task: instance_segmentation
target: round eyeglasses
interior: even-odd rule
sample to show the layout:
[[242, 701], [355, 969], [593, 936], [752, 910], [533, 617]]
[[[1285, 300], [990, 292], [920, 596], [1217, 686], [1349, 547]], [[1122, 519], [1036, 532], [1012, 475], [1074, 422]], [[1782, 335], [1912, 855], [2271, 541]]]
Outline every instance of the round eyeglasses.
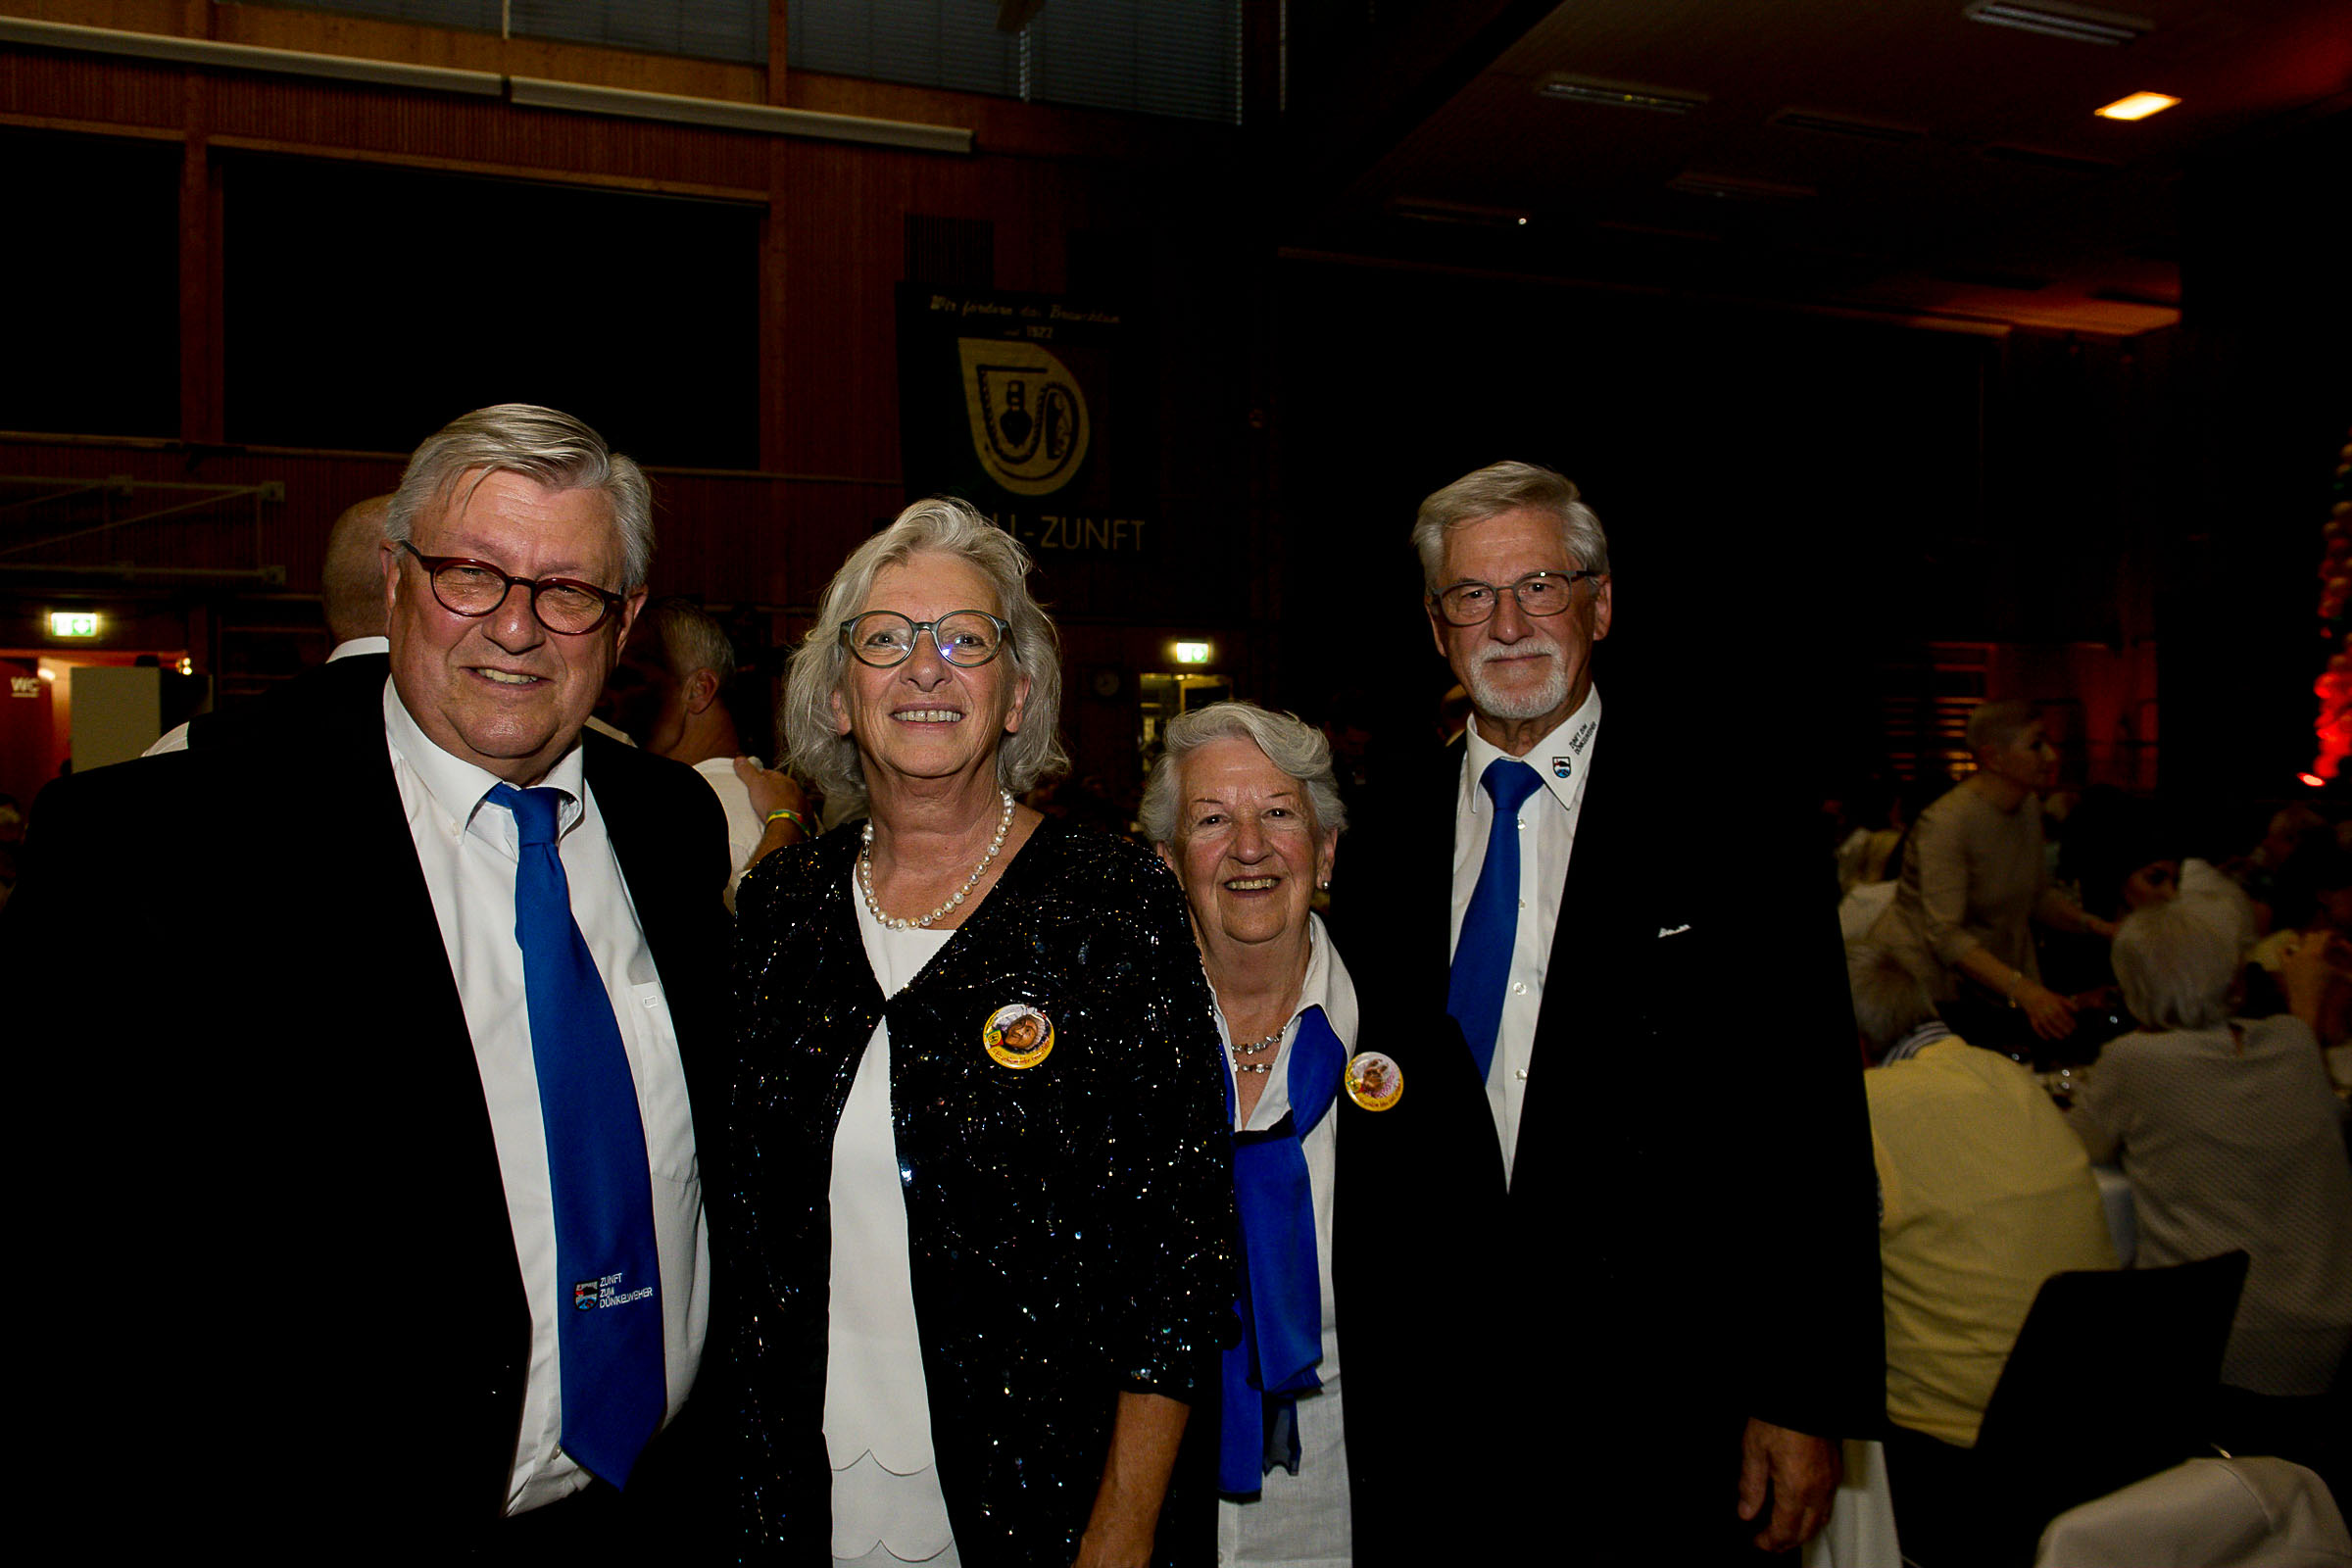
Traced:
[[1460, 626], [1479, 624], [1491, 619], [1506, 591], [1515, 601], [1522, 614], [1536, 618], [1564, 612], [1574, 599], [1574, 584], [1583, 579], [1604, 577], [1604, 572], [1579, 569], [1564, 572], [1541, 571], [1530, 573], [1505, 586], [1473, 580], [1457, 583], [1430, 597], [1449, 624]]
[[868, 612], [841, 623], [839, 632], [848, 651], [861, 662], [874, 667], [893, 667], [912, 657], [919, 637], [928, 632], [941, 659], [949, 664], [967, 668], [989, 663], [1003, 649], [1010, 623], [998, 616], [979, 611], [958, 611], [930, 621], [915, 621], [894, 611]]
[[533, 614], [548, 631], [565, 635], [583, 635], [600, 629], [623, 604], [625, 597], [574, 579], [556, 577], [537, 579], [515, 576], [489, 563], [464, 558], [426, 555], [406, 540], [398, 542], [424, 567], [435, 601], [454, 614], [478, 619], [498, 611], [515, 586], [527, 589]]

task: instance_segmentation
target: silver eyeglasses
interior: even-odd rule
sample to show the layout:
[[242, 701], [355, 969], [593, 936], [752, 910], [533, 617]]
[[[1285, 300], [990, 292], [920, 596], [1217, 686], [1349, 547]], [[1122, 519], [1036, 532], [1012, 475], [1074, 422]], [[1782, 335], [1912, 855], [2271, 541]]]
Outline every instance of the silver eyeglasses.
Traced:
[[1522, 613], [1535, 618], [1562, 613], [1572, 602], [1574, 585], [1582, 579], [1599, 579], [1607, 574], [1593, 570], [1578, 569], [1563, 572], [1544, 570], [1530, 573], [1509, 584], [1500, 586], [1474, 580], [1458, 582], [1430, 597], [1447, 622], [1456, 626], [1479, 624], [1491, 619], [1506, 591], [1514, 598]]
[[919, 637], [928, 632], [941, 659], [951, 665], [968, 668], [988, 663], [1003, 650], [1010, 624], [999, 616], [980, 611], [957, 611], [930, 621], [915, 621], [899, 612], [874, 610], [842, 622], [839, 629], [846, 649], [859, 662], [873, 667], [893, 667], [913, 656]]

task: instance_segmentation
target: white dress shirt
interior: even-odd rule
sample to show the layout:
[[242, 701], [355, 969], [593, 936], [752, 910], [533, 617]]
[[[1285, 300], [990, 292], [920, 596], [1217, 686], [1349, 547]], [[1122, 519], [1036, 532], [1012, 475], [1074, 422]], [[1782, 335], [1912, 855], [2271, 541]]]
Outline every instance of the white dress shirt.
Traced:
[[[1516, 1137], [1560, 904], [1600, 722], [1601, 706], [1595, 686], [1581, 706], [1518, 760], [1535, 768], [1544, 787], [1529, 796], [1515, 819], [1520, 849], [1518, 928], [1487, 1088], [1508, 1176], [1515, 1161]], [[1474, 722], [1468, 731], [1455, 823], [1449, 961], [1482, 867], [1495, 811], [1481, 779], [1490, 762], [1507, 755], [1484, 739]]]
[[[1301, 1463], [1297, 1477], [1278, 1467], [1263, 1477], [1261, 1497], [1255, 1502], [1219, 1501], [1217, 1564], [1278, 1565], [1282, 1568], [1347, 1568], [1351, 1556], [1350, 1502], [1344, 1440], [1339, 1348], [1332, 1282], [1332, 1223], [1337, 1128], [1340, 1106], [1338, 1101], [1302, 1142], [1313, 1214], [1321, 1313], [1320, 1392], [1300, 1396], [1295, 1405]], [[1299, 1012], [1319, 1004], [1344, 1048], [1353, 1051], [1359, 1025], [1354, 988], [1318, 916], [1309, 913], [1310, 957], [1300, 994], [1272, 1061], [1263, 1092], [1242, 1131], [1270, 1130], [1291, 1108], [1288, 1071]], [[1217, 1017], [1220, 1039], [1230, 1048], [1231, 1033], [1220, 1010]], [[1223, 1054], [1229, 1080], [1236, 1081], [1230, 1049]]]
[[[733, 757], [716, 757], [693, 764], [695, 771], [708, 782], [720, 801], [727, 824], [730, 860], [730, 872], [724, 899], [730, 913], [734, 909], [737, 887], [748, 870], [765, 826], [754, 809], [748, 789], [735, 770]], [[760, 766], [759, 758], [750, 759], [754, 766]]]
[[[423, 734], [388, 679], [382, 705], [393, 771], [477, 1057], [531, 1318], [532, 1342], [520, 1431], [505, 1508], [513, 1515], [559, 1499], [586, 1486], [590, 1477], [557, 1447], [562, 1429], [559, 1319], [566, 1298], [560, 1287], [547, 1143], [532, 1054], [522, 957], [514, 933], [517, 840], [512, 812], [484, 798], [501, 779], [443, 750]], [[676, 1415], [695, 1380], [708, 1322], [708, 1243], [685, 1077], [662, 983], [574, 746], [541, 783], [563, 791], [559, 848], [575, 918], [609, 993], [637, 1092], [652, 1182], [667, 1396], [666, 1419]]]

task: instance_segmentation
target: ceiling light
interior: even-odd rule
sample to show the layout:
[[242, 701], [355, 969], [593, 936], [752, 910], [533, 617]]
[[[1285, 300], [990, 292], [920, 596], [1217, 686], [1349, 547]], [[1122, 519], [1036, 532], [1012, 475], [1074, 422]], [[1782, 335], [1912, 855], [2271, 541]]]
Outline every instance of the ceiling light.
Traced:
[[1707, 94], [1690, 92], [1550, 73], [1540, 79], [1536, 90], [1544, 97], [1601, 106], [1642, 110], [1675, 115], [1687, 115], [1709, 102]]
[[2142, 91], [2126, 96], [2094, 111], [2096, 117], [2131, 122], [2142, 120], [2175, 106], [2181, 101], [2176, 97], [2154, 92]]
[[1973, 21], [2084, 42], [2112, 46], [2128, 44], [2155, 29], [2148, 19], [2047, 0], [1977, 0], [1965, 8], [1964, 15]]

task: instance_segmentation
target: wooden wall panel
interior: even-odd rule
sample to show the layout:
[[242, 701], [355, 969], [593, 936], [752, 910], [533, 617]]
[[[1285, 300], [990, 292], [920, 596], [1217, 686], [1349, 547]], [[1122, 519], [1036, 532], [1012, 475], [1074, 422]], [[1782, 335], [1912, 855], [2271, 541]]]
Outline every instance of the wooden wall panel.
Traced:
[[[990, 222], [999, 289], [1051, 295], [1071, 289], [1070, 235], [1083, 230], [1133, 250], [1132, 276], [1161, 359], [1162, 502], [1153, 549], [1142, 557], [1047, 553], [1039, 587], [1069, 620], [1072, 667], [1164, 668], [1164, 643], [1179, 632], [1218, 637], [1245, 690], [1258, 690], [1264, 657], [1250, 622], [1272, 618], [1248, 550], [1252, 523], [1241, 413], [1254, 348], [1247, 304], [1254, 259], [1218, 253], [1210, 236], [1232, 201], [1241, 145], [1216, 128], [794, 73], [771, 89], [767, 72], [258, 7], [182, 5], [170, 0], [4, 1], [14, 14], [242, 42], [972, 127], [977, 150], [957, 157], [522, 109], [494, 100], [0, 48], [0, 120], [54, 127], [192, 138], [191, 180], [231, 152], [259, 151], [742, 199], [765, 209], [760, 243], [760, 472], [654, 471], [658, 542], [653, 586], [743, 612], [780, 646], [806, 628], [815, 598], [850, 550], [902, 505], [895, 312], [908, 213]], [[400, 456], [219, 448], [219, 428], [218, 278], [202, 275], [209, 251], [189, 237], [181, 346], [202, 351], [182, 387], [184, 445], [0, 439], [0, 471], [285, 484], [284, 502], [214, 509], [77, 542], [46, 559], [210, 570], [284, 566], [286, 595], [315, 594], [324, 530], [339, 509], [397, 480]], [[173, 591], [199, 628], [287, 612], [268, 596], [192, 584]], [[1083, 770], [1127, 767], [1126, 718], [1097, 701], [1080, 739]], [[1172, 628], [1163, 618], [1177, 605], [1200, 618]], [[10, 523], [0, 549], [30, 535]], [[24, 584], [0, 575], [0, 600]]]

